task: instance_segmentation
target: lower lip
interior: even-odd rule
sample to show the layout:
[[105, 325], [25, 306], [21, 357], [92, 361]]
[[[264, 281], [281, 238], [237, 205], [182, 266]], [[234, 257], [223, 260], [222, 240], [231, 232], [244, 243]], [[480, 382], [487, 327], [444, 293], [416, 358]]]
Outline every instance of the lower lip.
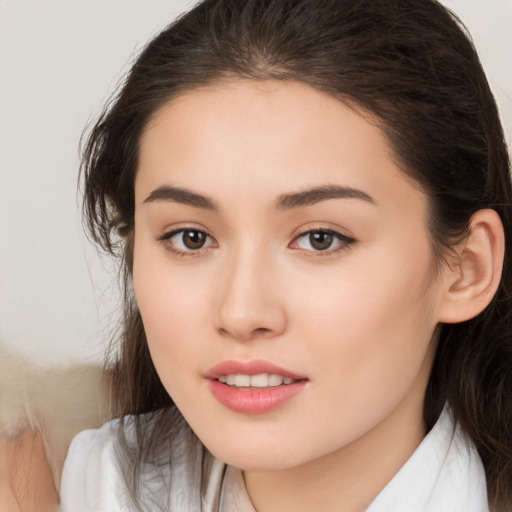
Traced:
[[290, 384], [264, 388], [242, 388], [232, 387], [222, 383], [217, 380], [209, 380], [210, 389], [214, 397], [224, 406], [235, 412], [247, 414], [260, 414], [268, 412], [278, 407], [302, 391], [307, 381], [303, 380]]

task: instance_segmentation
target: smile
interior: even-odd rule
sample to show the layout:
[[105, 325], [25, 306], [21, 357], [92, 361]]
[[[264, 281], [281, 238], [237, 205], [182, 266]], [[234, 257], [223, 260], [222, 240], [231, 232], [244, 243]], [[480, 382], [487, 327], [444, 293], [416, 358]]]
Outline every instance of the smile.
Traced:
[[215, 399], [221, 404], [232, 411], [244, 414], [260, 414], [269, 412], [283, 405], [304, 390], [309, 379], [304, 375], [293, 372], [269, 362], [260, 360], [246, 361], [232, 361], [223, 362], [210, 370], [206, 376], [210, 391]]
[[284, 385], [289, 385], [298, 381], [295, 379], [276, 374], [264, 374], [252, 375], [236, 374], [222, 375], [218, 377], [218, 381], [229, 386], [241, 388], [261, 388], [274, 387]]

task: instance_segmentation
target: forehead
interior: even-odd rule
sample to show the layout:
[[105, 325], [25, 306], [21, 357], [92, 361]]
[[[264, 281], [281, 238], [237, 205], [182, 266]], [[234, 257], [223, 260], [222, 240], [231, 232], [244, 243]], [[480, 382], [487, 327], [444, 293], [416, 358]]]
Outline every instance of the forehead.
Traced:
[[191, 90], [174, 99], [159, 109], [148, 124], [141, 138], [139, 166], [136, 182], [136, 193], [138, 203], [155, 188], [165, 184], [209, 190], [214, 195], [222, 193], [235, 184], [239, 196], [246, 192], [250, 198], [323, 184], [336, 184], [365, 190], [372, 197], [383, 191], [407, 192], [408, 188], [414, 188], [395, 163], [395, 159], [384, 133], [375, 119], [327, 94], [306, 85], [292, 82], [236, 80]]
[[[313, 142], [321, 141], [325, 144], [342, 141], [345, 136], [355, 135], [366, 138], [372, 133], [379, 138], [379, 149], [390, 151], [376, 117], [358, 107], [305, 84], [292, 81], [267, 80], [263, 81], [237, 79], [219, 82], [186, 91], [171, 100], [156, 111], [147, 124], [141, 137], [142, 151], [156, 141], [155, 133], [169, 137], [190, 135], [190, 129], [197, 135], [205, 135], [208, 130], [214, 131], [218, 138], [226, 134], [232, 137], [235, 132], [240, 136], [238, 144], [244, 136], [262, 142], [266, 134], [266, 142], [274, 146], [283, 146], [294, 137], [304, 136]], [[328, 131], [333, 137], [325, 137]]]

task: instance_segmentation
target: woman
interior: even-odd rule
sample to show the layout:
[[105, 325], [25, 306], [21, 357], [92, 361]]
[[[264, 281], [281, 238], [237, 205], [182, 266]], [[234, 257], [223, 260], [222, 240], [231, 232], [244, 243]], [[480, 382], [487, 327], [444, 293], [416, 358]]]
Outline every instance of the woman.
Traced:
[[512, 269], [510, 265], [511, 197], [509, 162], [496, 107], [474, 49], [453, 17], [434, 1], [204, 1], [151, 41], [135, 64], [120, 93], [91, 131], [84, 154], [85, 217], [95, 241], [122, 260], [126, 285], [126, 311], [121, 353], [112, 365], [114, 422], [79, 435], [70, 447], [61, 486], [62, 510], [259, 510], [429, 511], [510, 510], [512, 503], [510, 369]]

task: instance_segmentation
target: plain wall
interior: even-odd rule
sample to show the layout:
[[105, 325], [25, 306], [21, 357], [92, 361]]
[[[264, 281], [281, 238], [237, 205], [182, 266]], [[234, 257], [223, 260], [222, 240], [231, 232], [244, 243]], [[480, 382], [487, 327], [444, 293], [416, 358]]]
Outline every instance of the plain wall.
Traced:
[[[175, 15], [194, 3], [188, 0], [1, 0], [0, 9], [0, 339], [41, 362], [87, 359], [100, 360], [118, 314], [119, 303], [116, 270], [106, 260], [100, 262], [97, 253], [83, 234], [76, 190], [78, 165], [78, 142], [84, 126], [99, 113], [102, 104], [114, 90], [132, 56], [148, 38], [166, 25]], [[512, 0], [445, 0], [444, 4], [452, 8], [469, 27], [499, 103], [509, 142], [512, 138]]]

